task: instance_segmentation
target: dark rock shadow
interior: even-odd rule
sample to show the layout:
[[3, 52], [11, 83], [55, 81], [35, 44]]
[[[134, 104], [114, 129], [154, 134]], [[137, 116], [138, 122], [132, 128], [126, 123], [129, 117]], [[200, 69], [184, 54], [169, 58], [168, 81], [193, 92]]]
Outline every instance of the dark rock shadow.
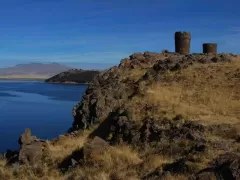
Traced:
[[78, 165], [81, 164], [81, 159], [82, 161], [84, 157], [83, 148], [81, 148], [81, 149], [73, 151], [71, 155], [67, 156], [58, 166], [58, 167], [62, 173], [64, 173], [70, 169], [71, 168], [73, 168]]
[[101, 123], [97, 129], [92, 132], [89, 136], [89, 138], [93, 138], [93, 137], [97, 136], [101, 138], [106, 140], [108, 136], [109, 136], [111, 131], [112, 125], [114, 125], [114, 123], [116, 123], [118, 115], [119, 115], [119, 111], [117, 110], [118, 111], [111, 112], [107, 118]]
[[8, 151], [4, 154], [4, 158], [5, 157], [7, 161], [6, 165], [9, 166], [10, 166], [15, 163], [18, 162], [19, 152], [18, 151], [6, 150]]
[[163, 171], [168, 171], [172, 173], [184, 173], [189, 172], [189, 168], [190, 169], [188, 165], [187, 166], [187, 162], [186, 159], [179, 159], [179, 160], [170, 164], [167, 164], [163, 166]]

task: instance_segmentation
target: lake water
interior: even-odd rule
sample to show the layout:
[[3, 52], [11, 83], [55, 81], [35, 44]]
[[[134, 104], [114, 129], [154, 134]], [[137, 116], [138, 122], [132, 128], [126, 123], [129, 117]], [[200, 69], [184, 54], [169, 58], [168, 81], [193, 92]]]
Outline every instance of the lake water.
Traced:
[[4, 152], [8, 149], [14, 150], [18, 149], [18, 137], [24, 132], [25, 128], [29, 128], [32, 130], [32, 134], [43, 139], [51, 139], [58, 136], [60, 134], [66, 132], [71, 125], [73, 120], [72, 113], [73, 106], [81, 100], [82, 96], [88, 85], [74, 85], [52, 84], [47, 84], [42, 82], [32, 81], [5, 81], [0, 80], [0, 152]]

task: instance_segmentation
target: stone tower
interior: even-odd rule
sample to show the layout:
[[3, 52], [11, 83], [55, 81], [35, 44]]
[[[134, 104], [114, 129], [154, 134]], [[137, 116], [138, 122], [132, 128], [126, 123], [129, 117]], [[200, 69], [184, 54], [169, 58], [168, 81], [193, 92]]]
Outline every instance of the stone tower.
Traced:
[[181, 54], [185, 55], [190, 53], [190, 48], [191, 34], [188, 32], [175, 32], [175, 52]]
[[204, 43], [203, 46], [203, 53], [214, 54], [218, 53], [217, 52], [217, 44], [215, 43]]

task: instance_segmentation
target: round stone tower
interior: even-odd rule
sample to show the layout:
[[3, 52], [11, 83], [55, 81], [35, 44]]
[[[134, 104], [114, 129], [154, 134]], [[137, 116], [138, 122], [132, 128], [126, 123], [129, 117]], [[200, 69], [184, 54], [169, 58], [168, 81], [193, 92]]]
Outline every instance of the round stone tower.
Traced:
[[203, 53], [212, 54], [216, 54], [217, 52], [217, 44], [215, 43], [204, 43], [203, 46]]
[[190, 53], [190, 48], [191, 34], [188, 32], [182, 32], [178, 31], [180, 32], [175, 32], [175, 52], [178, 53], [185, 55]]

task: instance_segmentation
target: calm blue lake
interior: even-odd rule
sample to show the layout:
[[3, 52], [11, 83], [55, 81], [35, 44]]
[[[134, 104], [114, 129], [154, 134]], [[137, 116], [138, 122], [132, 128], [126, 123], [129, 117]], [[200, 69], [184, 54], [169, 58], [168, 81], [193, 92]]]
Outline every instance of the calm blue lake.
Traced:
[[4, 152], [7, 149], [15, 150], [19, 147], [17, 142], [20, 135], [24, 132], [25, 128], [29, 128], [32, 130], [32, 134], [43, 139], [51, 139], [58, 136], [60, 134], [66, 132], [71, 125], [73, 120], [72, 113], [73, 106], [80, 101], [88, 85], [73, 85], [51, 84], [47, 84], [42, 82], [32, 81], [8, 81], [0, 80], [0, 152]]

